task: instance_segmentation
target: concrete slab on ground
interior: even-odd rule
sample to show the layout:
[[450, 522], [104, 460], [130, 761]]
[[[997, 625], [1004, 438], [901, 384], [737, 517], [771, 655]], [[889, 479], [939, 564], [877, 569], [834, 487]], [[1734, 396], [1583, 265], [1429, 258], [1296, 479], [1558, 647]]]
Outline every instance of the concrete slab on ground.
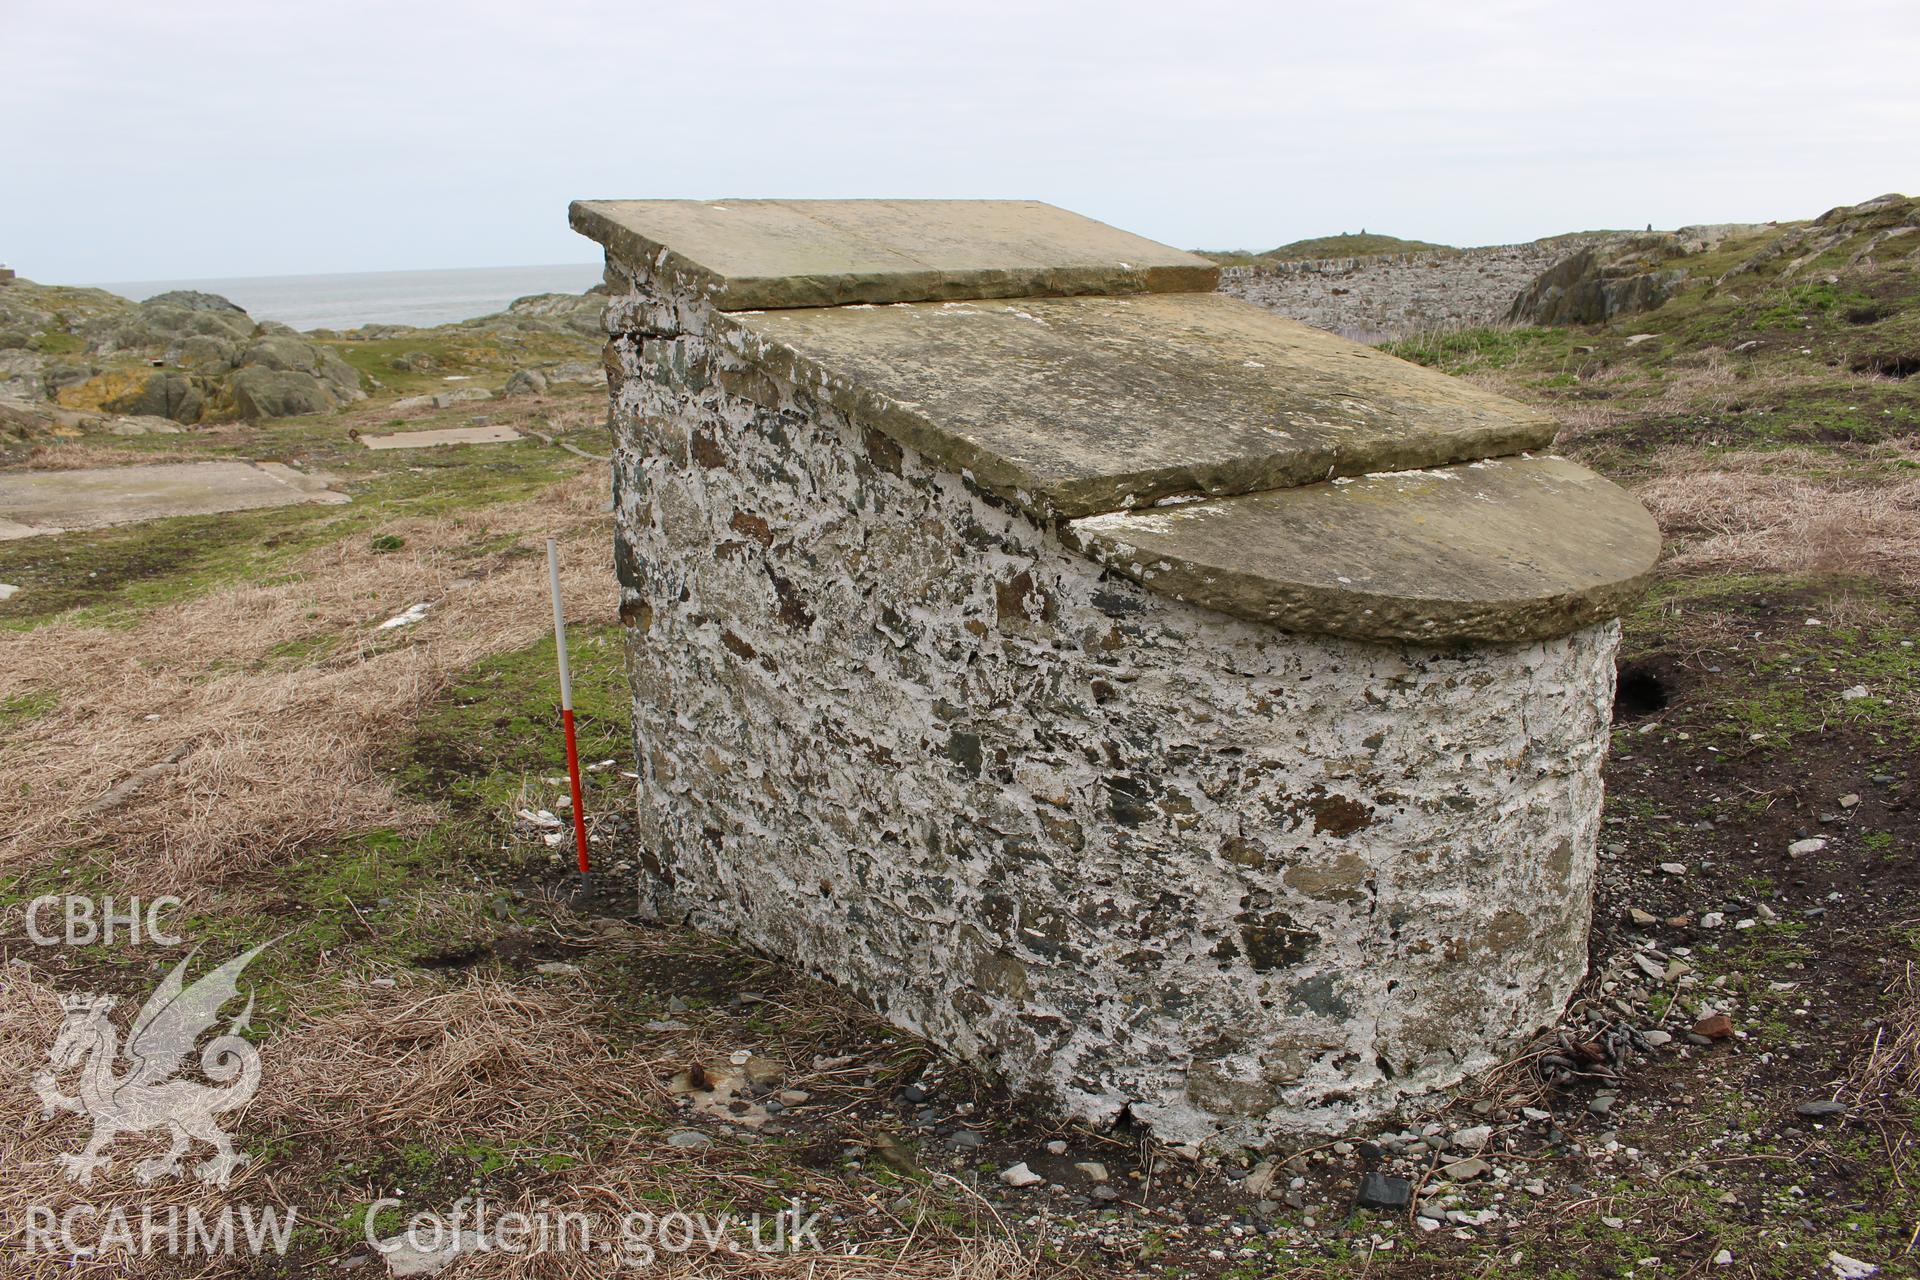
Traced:
[[273, 462], [216, 461], [0, 474], [0, 540], [82, 530], [175, 516], [220, 513], [310, 502], [344, 504], [348, 496], [329, 489], [322, 479]]
[[362, 434], [359, 438], [362, 445], [375, 450], [405, 449], [446, 445], [513, 442], [525, 438], [510, 427], [502, 425], [445, 428], [378, 434]]

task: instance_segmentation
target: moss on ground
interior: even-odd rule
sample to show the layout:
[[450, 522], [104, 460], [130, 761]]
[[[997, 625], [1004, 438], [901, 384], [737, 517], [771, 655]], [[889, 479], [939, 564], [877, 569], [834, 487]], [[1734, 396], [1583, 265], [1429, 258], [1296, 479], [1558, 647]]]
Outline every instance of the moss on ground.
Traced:
[[15, 728], [54, 709], [59, 703], [58, 695], [50, 691], [32, 691], [9, 695], [0, 699], [0, 732]]
[[[554, 642], [549, 638], [532, 647], [483, 661], [466, 672], [422, 721], [397, 772], [403, 790], [448, 806], [454, 814], [469, 818], [511, 813], [529, 787], [551, 793], [555, 788], [541, 780], [565, 774], [564, 755], [559, 753], [560, 702]], [[625, 763], [631, 760], [630, 707], [618, 625], [570, 628], [568, 639], [578, 745], [583, 765], [610, 759]], [[608, 768], [590, 775], [597, 785], [610, 785], [619, 771]]]
[[375, 537], [394, 519], [441, 515], [527, 498], [591, 465], [575, 456], [529, 443], [509, 446], [456, 446], [410, 452], [403, 466], [374, 465], [350, 455], [332, 467], [352, 501], [341, 505], [306, 504], [212, 515], [178, 517], [92, 531], [0, 542], [0, 579], [24, 588], [0, 607], [0, 625], [28, 626], [75, 609], [78, 621], [109, 622], [234, 583], [269, 581], [307, 550], [352, 537]]
[[1417, 335], [1381, 344], [1383, 351], [1455, 376], [1501, 370], [1523, 370], [1552, 378], [1567, 373], [1579, 336], [1565, 328], [1488, 326]]
[[465, 333], [450, 325], [399, 336], [368, 340], [323, 339], [319, 340], [361, 374], [364, 382], [400, 395], [444, 391], [455, 385], [481, 385], [497, 390], [512, 371], [532, 365], [570, 361], [599, 362], [601, 339], [572, 333]]

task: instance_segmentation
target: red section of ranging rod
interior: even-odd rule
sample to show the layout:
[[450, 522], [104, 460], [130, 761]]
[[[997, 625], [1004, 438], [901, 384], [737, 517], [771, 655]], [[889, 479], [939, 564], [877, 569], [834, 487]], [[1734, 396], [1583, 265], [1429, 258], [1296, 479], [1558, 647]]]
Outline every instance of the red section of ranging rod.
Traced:
[[576, 842], [578, 871], [584, 875], [590, 872], [589, 842], [585, 824], [581, 774], [578, 756], [563, 612], [560, 591], [556, 541], [550, 538], [546, 541], [561, 695], [563, 728], [571, 794], [571, 806]]
[[590, 871], [588, 839], [584, 818], [581, 775], [576, 742], [574, 714], [570, 707], [564, 707], [562, 713], [567, 760], [570, 783], [574, 829], [576, 840], [578, 869], [583, 875]]

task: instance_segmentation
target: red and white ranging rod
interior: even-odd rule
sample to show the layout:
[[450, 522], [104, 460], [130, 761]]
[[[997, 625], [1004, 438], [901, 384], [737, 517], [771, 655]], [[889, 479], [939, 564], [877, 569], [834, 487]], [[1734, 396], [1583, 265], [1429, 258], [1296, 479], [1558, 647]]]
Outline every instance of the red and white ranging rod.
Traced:
[[590, 872], [589, 843], [585, 824], [581, 772], [578, 755], [561, 593], [556, 541], [550, 537], [546, 544], [558, 661], [565, 746], [571, 791], [571, 804], [577, 851], [578, 871], [584, 875]]

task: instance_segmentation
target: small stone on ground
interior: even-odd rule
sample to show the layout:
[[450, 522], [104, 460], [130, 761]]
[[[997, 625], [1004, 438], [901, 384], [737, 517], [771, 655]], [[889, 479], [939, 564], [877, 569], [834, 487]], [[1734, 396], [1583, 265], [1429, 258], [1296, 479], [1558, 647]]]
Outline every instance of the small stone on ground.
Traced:
[[361, 444], [372, 450], [388, 450], [453, 445], [515, 442], [524, 438], [510, 426], [497, 425], [493, 426], [444, 428], [381, 434], [362, 434], [359, 438]]
[[1369, 1171], [1363, 1178], [1356, 1201], [1357, 1207], [1388, 1210], [1403, 1210], [1410, 1204], [1412, 1196], [1412, 1183], [1406, 1179]]

